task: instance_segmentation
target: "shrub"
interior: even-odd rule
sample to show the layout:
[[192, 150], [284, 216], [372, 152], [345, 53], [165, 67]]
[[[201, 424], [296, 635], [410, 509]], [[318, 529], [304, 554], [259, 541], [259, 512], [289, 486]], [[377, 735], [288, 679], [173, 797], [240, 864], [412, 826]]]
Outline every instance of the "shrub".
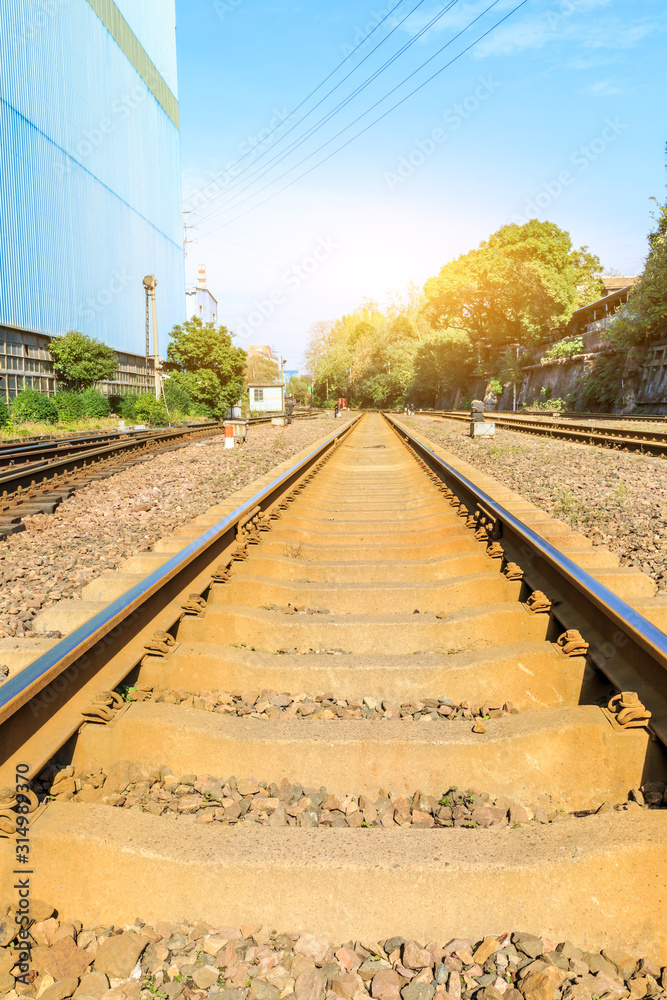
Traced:
[[80, 393], [63, 391], [56, 393], [53, 399], [58, 411], [59, 420], [64, 421], [72, 421], [82, 416], [84, 411], [82, 399]]
[[80, 394], [84, 415], [93, 418], [102, 418], [108, 416], [111, 410], [110, 403], [107, 397], [100, 392], [91, 388], [87, 388]]
[[157, 399], [151, 394], [145, 394], [135, 398], [135, 414], [138, 421], [143, 423], [147, 423], [151, 426], [164, 426], [168, 424], [168, 414], [163, 400]]
[[36, 390], [26, 389], [18, 393], [11, 405], [11, 418], [14, 423], [18, 424], [30, 421], [50, 423], [58, 423], [58, 409], [54, 400]]
[[134, 422], [136, 418], [136, 402], [139, 397], [135, 396], [123, 396], [125, 397], [120, 397], [117, 409], [116, 411], [121, 418], [129, 422]]
[[596, 358], [590, 370], [584, 378], [578, 402], [585, 410], [609, 412], [622, 401], [623, 391], [623, 377], [626, 364], [626, 357], [622, 355], [613, 356], [603, 355]]
[[180, 385], [172, 379], [168, 379], [165, 384], [164, 391], [167, 405], [170, 411], [176, 411], [185, 416], [192, 412], [193, 402], [186, 390]]
[[563, 340], [553, 345], [540, 359], [540, 363], [543, 364], [553, 360], [560, 359], [582, 354], [584, 350], [582, 337], [577, 337], [571, 340]]
[[493, 395], [497, 397], [501, 396], [503, 392], [503, 386], [501, 382], [496, 379], [492, 379], [490, 383], [490, 390]]
[[204, 402], [199, 401], [197, 402], [193, 402], [191, 407], [190, 414], [191, 416], [205, 417], [211, 419], [215, 419], [215, 414], [213, 408]]
[[0, 427], [4, 427], [8, 423], [9, 417], [9, 410], [5, 402], [0, 400]]

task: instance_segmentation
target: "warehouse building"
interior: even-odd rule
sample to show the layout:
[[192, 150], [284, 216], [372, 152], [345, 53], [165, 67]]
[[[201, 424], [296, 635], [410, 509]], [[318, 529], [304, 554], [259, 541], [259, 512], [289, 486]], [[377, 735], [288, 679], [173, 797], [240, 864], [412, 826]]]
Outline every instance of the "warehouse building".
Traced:
[[48, 347], [50, 337], [75, 329], [105, 342], [119, 353], [117, 377], [101, 387], [107, 393], [144, 391], [147, 385], [144, 275], [155, 274], [160, 354], [165, 355], [169, 331], [186, 316], [182, 236], [174, 0], [39, 0], [0, 0], [0, 333], [0, 398], [10, 399], [24, 386], [56, 391]]

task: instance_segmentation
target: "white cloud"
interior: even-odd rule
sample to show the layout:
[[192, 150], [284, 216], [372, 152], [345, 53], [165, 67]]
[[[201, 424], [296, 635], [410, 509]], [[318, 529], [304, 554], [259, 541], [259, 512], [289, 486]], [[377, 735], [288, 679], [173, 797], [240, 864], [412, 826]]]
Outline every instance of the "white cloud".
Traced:
[[605, 97], [628, 93], [628, 89], [617, 85], [608, 79], [593, 82], [577, 92], [592, 97]]

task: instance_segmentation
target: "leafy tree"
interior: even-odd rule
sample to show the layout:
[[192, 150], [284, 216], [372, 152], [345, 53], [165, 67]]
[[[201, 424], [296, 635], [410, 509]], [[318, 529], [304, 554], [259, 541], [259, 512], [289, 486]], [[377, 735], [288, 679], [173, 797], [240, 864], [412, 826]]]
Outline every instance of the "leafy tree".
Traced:
[[7, 406], [4, 401], [0, 400], [0, 427], [5, 427], [9, 420], [9, 410]]
[[206, 404], [218, 415], [222, 416], [228, 407], [236, 404], [242, 396], [244, 383], [246, 353], [243, 349], [233, 346], [231, 333], [223, 326], [216, 328], [213, 323], [203, 324], [199, 317], [194, 317], [181, 325], [175, 326], [170, 335], [172, 339], [169, 345], [165, 368], [172, 373], [172, 380], [184, 389], [194, 402]]
[[66, 384], [69, 389], [79, 391], [93, 386], [97, 381], [112, 378], [118, 367], [118, 359], [114, 350], [101, 342], [76, 331], [69, 331], [67, 334], [52, 338], [49, 344], [49, 350], [53, 358], [53, 366], [58, 378]]
[[248, 354], [246, 362], [246, 381], [248, 384], [257, 383], [280, 383], [280, 378], [279, 364], [276, 361], [261, 354]]
[[600, 261], [584, 247], [574, 251], [569, 234], [552, 223], [531, 220], [524, 225], [508, 225], [501, 228], [476, 249], [443, 266], [438, 276], [428, 280], [424, 289], [427, 301], [425, 313], [435, 327], [458, 328], [467, 332], [473, 344], [500, 346], [537, 342], [554, 330], [564, 330], [582, 295], [598, 296], [602, 289]]
[[458, 329], [435, 330], [430, 338], [422, 342], [417, 349], [414, 362], [415, 376], [415, 388], [418, 401], [428, 407], [437, 408], [442, 395], [462, 387], [473, 372], [475, 362], [475, 358], [471, 342], [466, 332]]
[[311, 393], [310, 394], [311, 379], [305, 375], [296, 375], [291, 377], [286, 387], [286, 395], [294, 397], [298, 403], [304, 405], [309, 402]]
[[667, 204], [659, 205], [656, 200], [658, 211], [654, 217], [656, 225], [654, 231], [649, 236], [650, 249], [642, 275], [630, 294], [627, 307], [617, 314], [608, 330], [608, 336], [611, 343], [621, 347], [626, 346], [637, 346], [651, 340], [661, 338], [667, 331]]
[[16, 424], [32, 421], [36, 422], [57, 423], [58, 419], [58, 409], [53, 399], [35, 390], [25, 389], [17, 394], [11, 405], [11, 420]]

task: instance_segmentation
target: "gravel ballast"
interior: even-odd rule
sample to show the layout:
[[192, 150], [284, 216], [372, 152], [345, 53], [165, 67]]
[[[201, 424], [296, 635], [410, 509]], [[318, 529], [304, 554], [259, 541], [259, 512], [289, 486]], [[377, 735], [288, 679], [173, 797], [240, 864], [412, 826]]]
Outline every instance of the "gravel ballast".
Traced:
[[374, 795], [353, 793], [342, 795], [330, 793], [325, 786], [311, 787], [284, 778], [279, 782], [258, 781], [255, 776], [175, 775], [167, 766], [145, 769], [127, 759], [115, 763], [107, 773], [101, 768], [78, 770], [72, 765], [49, 763], [32, 786], [40, 801], [52, 797], [60, 801], [95, 803], [158, 815], [174, 815], [187, 822], [231, 824], [246, 823], [276, 827], [390, 828], [408, 826], [424, 829], [464, 828], [473, 829], [521, 828], [533, 825], [559, 822], [600, 812], [659, 809], [667, 805], [667, 788], [663, 782], [653, 782], [629, 791], [628, 799], [613, 806], [604, 801], [595, 809], [568, 813], [562, 809], [513, 801], [506, 796], [492, 796], [488, 793], [451, 786], [438, 795], [429, 795], [417, 790], [408, 795], [381, 788]]
[[401, 419], [406, 425], [521, 494], [543, 510], [590, 538], [594, 545], [602, 545], [619, 555], [621, 564], [644, 572], [656, 582], [660, 591], [667, 591], [667, 462], [663, 459], [563, 441], [532, 438], [524, 433], [497, 428], [495, 439], [470, 439], [466, 423], [418, 416]]
[[62, 598], [79, 598], [83, 587], [130, 556], [149, 548], [153, 542], [188, 522], [335, 429], [334, 417], [324, 416], [277, 428], [269, 424], [250, 427], [246, 444], [227, 450], [222, 437], [215, 437], [155, 457], [107, 479], [79, 489], [50, 515], [40, 514], [24, 518], [25, 531], [9, 536], [0, 546], [0, 637], [31, 636], [30, 621]]
[[18, 952], [12, 945], [14, 910], [0, 904], [0, 989], [7, 1000], [38, 996], [45, 1000], [64, 1000], [72, 996], [86, 1000], [145, 1000], [149, 998], [219, 1000], [470, 1000], [615, 1000], [665, 996], [667, 970], [644, 958], [628, 954], [624, 948], [583, 951], [570, 942], [557, 942], [522, 931], [491, 934], [478, 942], [465, 938], [420, 943], [398, 935], [381, 941], [362, 939], [333, 945], [326, 938], [308, 933], [284, 933], [257, 925], [214, 927], [201, 921], [146, 924], [138, 918], [132, 926], [83, 927], [79, 921], [62, 921], [49, 903], [33, 901], [32, 947], [26, 981], [19, 981]]

